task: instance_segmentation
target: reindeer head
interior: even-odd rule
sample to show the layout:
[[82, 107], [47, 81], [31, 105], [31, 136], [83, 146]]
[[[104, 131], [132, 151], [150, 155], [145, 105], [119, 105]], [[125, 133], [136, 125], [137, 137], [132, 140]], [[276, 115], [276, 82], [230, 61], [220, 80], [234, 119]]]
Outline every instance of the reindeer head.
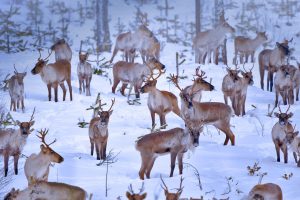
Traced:
[[238, 68], [237, 64], [235, 67], [235, 69], [232, 69], [227, 66], [227, 67], [226, 69], [229, 76], [232, 80], [234, 82], [238, 81], [240, 78], [238, 75], [240, 71]]
[[18, 188], [17, 190], [14, 188], [12, 188], [10, 192], [6, 195], [5, 194], [4, 200], [14, 200], [19, 196], [17, 195], [21, 192], [20, 191]]
[[203, 132], [203, 121], [201, 121], [201, 122], [189, 119], [186, 115], [184, 118], [185, 124], [185, 126], [190, 135], [193, 146], [195, 147], [199, 146], [199, 137], [201, 132]]
[[150, 91], [154, 88], [156, 88], [157, 80], [163, 73], [163, 72], [159, 70], [159, 73], [157, 77], [154, 77], [153, 72], [153, 70], [150, 70], [150, 74], [149, 78], [145, 81], [145, 83], [143, 87], [141, 87], [141, 91], [142, 93], [146, 93]]
[[257, 32], [257, 37], [264, 41], [267, 41], [268, 39], [266, 35], [266, 32]]
[[222, 28], [223, 32], [227, 33], [231, 33], [231, 34], [235, 33], [235, 29], [231, 26], [227, 23], [229, 22], [223, 21], [225, 22], [221, 23], [221, 25], [223, 29]]
[[63, 44], [65, 44], [67, 42], [63, 39], [59, 39], [51, 46], [51, 50], [54, 51], [55, 51], [57, 46]]
[[39, 57], [36, 64], [35, 63], [35, 67], [31, 70], [31, 73], [34, 75], [39, 74], [42, 70], [44, 66], [46, 66], [49, 60], [47, 60], [50, 56], [52, 53], [52, 51], [50, 51], [50, 53], [48, 49], [48, 55], [49, 54], [45, 59], [41, 59], [41, 49], [38, 49], [39, 53]]
[[300, 131], [296, 131], [296, 124], [295, 124], [292, 130], [288, 131], [286, 128], [284, 129], [286, 136], [285, 134], [285, 139], [289, 145], [290, 144], [291, 144], [295, 138], [296, 137], [298, 136], [299, 132]]
[[84, 53], [80, 52], [79, 55], [79, 59], [81, 63], [83, 63], [87, 61], [89, 55], [87, 51], [87, 53]]
[[252, 70], [254, 66], [254, 63], [252, 67], [250, 70], [251, 71], [247, 71], [244, 67], [244, 66], [243, 64], [244, 72], [242, 71], [241, 73], [243, 77], [249, 85], [253, 85], [254, 84]]
[[150, 68], [150, 72], [151, 71], [155, 69], [160, 70], [158, 71], [163, 71], [165, 69], [165, 65], [159, 62], [156, 58], [152, 57], [146, 62], [146, 65]]
[[280, 113], [275, 112], [274, 114], [279, 120], [279, 124], [283, 126], [284, 124], [284, 126], [288, 124], [289, 120], [293, 115], [293, 113], [292, 112], [288, 113], [289, 108], [290, 110], [290, 104], [289, 106], [285, 113], [282, 112], [280, 106], [281, 105], [278, 105], [279, 111]]
[[105, 104], [101, 104], [101, 98], [99, 101], [100, 112], [99, 110], [98, 114], [100, 118], [98, 126], [105, 127], [108, 125], [109, 121], [109, 119], [113, 111], [112, 108], [115, 102], [115, 99], [110, 100], [112, 101], [112, 103], [109, 109], [110, 110], [105, 111], [103, 110], [102, 105], [106, 105]]
[[20, 127], [21, 135], [25, 137], [27, 137], [32, 131], [31, 127], [34, 125], [35, 121], [32, 119], [34, 119], [35, 107], [31, 116], [31, 118], [29, 122], [21, 122], [17, 120], [16, 119], [15, 124], [19, 126]]
[[57, 153], [51, 148], [50, 149], [50, 145], [56, 142], [56, 139], [52, 142], [48, 144], [46, 143], [45, 138], [48, 133], [49, 130], [47, 129], [42, 130], [42, 129], [39, 131], [37, 132], [41, 135], [37, 135], [38, 138], [40, 138], [42, 143], [40, 147], [43, 155], [49, 157], [49, 158], [51, 162], [60, 163], [64, 161], [64, 158]]
[[291, 51], [288, 44], [290, 43], [288, 42], [292, 42], [293, 38], [290, 40], [283, 39], [285, 40], [281, 43], [276, 42], [276, 45], [278, 48], [279, 49], [284, 53], [284, 55], [288, 56], [289, 54], [290, 56]]
[[199, 74], [200, 67], [196, 68], [196, 74], [194, 76], [198, 77], [192, 81], [194, 81], [194, 82], [192, 86], [191, 92], [196, 93], [199, 91], [203, 90], [204, 91], [210, 91], [214, 90], [214, 86], [210, 83], [205, 80], [207, 77], [205, 76], [205, 72], [201, 70], [201, 74]]
[[128, 191], [126, 192], [126, 196], [128, 199], [129, 200], [142, 200], [146, 198], [147, 194], [148, 193], [143, 193], [144, 189], [144, 183], [142, 183], [142, 187], [140, 189], [139, 193], [135, 193], [133, 190], [132, 185], [131, 183], [129, 187], [128, 186]]
[[14, 67], [14, 76], [16, 79], [19, 85], [25, 85], [23, 83], [24, 77], [25, 77], [27, 73], [25, 72], [22, 73], [18, 72], [16, 68], [15, 69], [15, 64]]
[[291, 71], [289, 65], [283, 65], [279, 67], [280, 72], [284, 75], [285, 78], [291, 78]]
[[166, 198], [166, 200], [179, 200], [179, 199], [184, 187], [182, 186], [183, 178], [182, 176], [180, 180], [180, 184], [179, 188], [178, 188], [176, 193], [170, 193], [168, 190], [168, 188], [165, 183], [161, 176], [160, 177], [160, 178], [162, 182], [163, 186], [161, 184], [162, 189], [163, 188]]

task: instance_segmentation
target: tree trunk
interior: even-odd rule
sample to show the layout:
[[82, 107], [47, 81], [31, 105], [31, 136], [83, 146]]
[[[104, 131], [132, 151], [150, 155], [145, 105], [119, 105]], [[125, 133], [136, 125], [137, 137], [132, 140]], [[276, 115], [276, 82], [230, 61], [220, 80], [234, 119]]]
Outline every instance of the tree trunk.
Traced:
[[102, 50], [110, 52], [111, 50], [111, 46], [110, 33], [109, 28], [108, 11], [108, 0], [103, 0], [102, 5], [102, 16], [103, 40], [103, 45]]
[[196, 35], [201, 31], [201, 5], [200, 0], [195, 0], [195, 21]]

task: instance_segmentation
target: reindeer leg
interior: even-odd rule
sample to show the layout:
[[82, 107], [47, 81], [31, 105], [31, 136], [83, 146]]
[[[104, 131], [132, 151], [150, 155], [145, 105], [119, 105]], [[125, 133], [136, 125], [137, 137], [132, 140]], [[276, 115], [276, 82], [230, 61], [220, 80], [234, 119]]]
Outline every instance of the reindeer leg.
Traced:
[[17, 104], [17, 109], [21, 108], [20, 107], [20, 104], [19, 99], [16, 100]]
[[95, 145], [96, 147], [97, 160], [98, 160], [102, 159], [100, 158], [100, 154], [99, 141], [97, 141]]
[[126, 89], [128, 84], [124, 83], [123, 83], [120, 91], [123, 96], [125, 96], [125, 89]]
[[10, 111], [12, 111], [13, 107], [13, 100], [11, 98]]
[[82, 80], [83, 89], [83, 93], [85, 93], [86, 83], [85, 79]]
[[300, 100], [299, 99], [299, 86], [297, 86], [296, 89], [296, 101]]
[[79, 92], [81, 95], [82, 91], [82, 80], [79, 76], [78, 78], [79, 80]]
[[63, 91], [63, 101], [65, 101], [66, 95], [66, 89], [63, 81], [61, 84], [60, 82], [60, 86]]
[[275, 141], [274, 144], [275, 144], [275, 148], [277, 157], [277, 162], [280, 162], [280, 146], [278, 141]]
[[179, 171], [180, 176], [183, 172], [183, 157], [184, 153], [178, 153], [177, 158], [179, 170]]
[[136, 95], [136, 99], [139, 99], [140, 98], [140, 94], [138, 88], [138, 86], [136, 85], [134, 85], [134, 90]]
[[13, 108], [14, 106], [13, 111], [16, 111], [16, 100], [14, 100], [13, 103]]
[[112, 88], [112, 93], [116, 94], [115, 93], [116, 88], [120, 81], [120, 79], [114, 77], [114, 82]]
[[165, 129], [166, 127], [165, 128], [166, 122], [165, 115], [163, 112], [160, 116], [160, 124], [162, 128], [160, 129]]
[[275, 107], [279, 106], [278, 105], [278, 99], [279, 93], [277, 89], [275, 91]]
[[[142, 159], [141, 167], [139, 171], [139, 176], [141, 180], [144, 180], [145, 171], [148, 164], [149, 160], [151, 160], [151, 157], [147, 156], [149, 155], [143, 154], [141, 152], [141, 161]], [[150, 177], [150, 173], [149, 171], [149, 175]]]
[[156, 126], [155, 125], [155, 112], [151, 110], [150, 111], [152, 123], [152, 127]]
[[147, 179], [150, 179], [150, 174], [153, 167], [154, 163], [156, 159], [157, 158], [153, 157], [148, 164], [147, 168], [146, 169], [146, 175]]
[[86, 77], [86, 96], [91, 96], [90, 91], [90, 77]]
[[102, 156], [103, 160], [106, 160], [106, 150], [107, 144], [107, 140], [103, 143], [102, 144]]
[[171, 152], [171, 168], [170, 177], [173, 177], [173, 173], [175, 168], [175, 164], [176, 158], [178, 153], [176, 152]]
[[254, 63], [254, 53], [256, 52], [251, 52], [251, 62]]
[[224, 145], [227, 145], [229, 140], [230, 140], [232, 146], [236, 145], [235, 144], [235, 137], [233, 133], [230, 128], [230, 124], [229, 123], [227, 124], [214, 124], [215, 127], [225, 133], [226, 137], [224, 143]]
[[23, 113], [25, 110], [24, 101], [24, 97], [22, 97], [21, 101], [22, 109]]
[[8, 152], [4, 152], [4, 176], [6, 177], [8, 173], [8, 168], [9, 156]]
[[273, 72], [271, 72], [270, 75], [270, 92], [272, 92], [273, 88]]
[[71, 102], [73, 98], [72, 97], [72, 91], [71, 80], [69, 77], [66, 81], [67, 83], [70, 95], [70, 100]]
[[281, 149], [284, 155], [284, 162], [285, 164], [288, 163], [288, 156], [287, 147], [284, 143], [281, 147]]
[[48, 92], [48, 100], [51, 101], [51, 84], [47, 84]]
[[296, 163], [298, 163], [297, 154], [296, 152], [293, 152], [293, 156], [295, 160]]
[[94, 141], [91, 137], [90, 139], [91, 147], [91, 156], [93, 156], [94, 152], [94, 145], [95, 147]]
[[19, 154], [15, 155], [14, 156], [14, 169], [16, 176], [18, 173], [18, 166]]
[[270, 91], [270, 78], [271, 74], [270, 76], [271, 73], [269, 68], [267, 79], [267, 91]]
[[58, 84], [57, 83], [53, 84], [54, 86], [54, 96], [55, 102], [58, 102]]

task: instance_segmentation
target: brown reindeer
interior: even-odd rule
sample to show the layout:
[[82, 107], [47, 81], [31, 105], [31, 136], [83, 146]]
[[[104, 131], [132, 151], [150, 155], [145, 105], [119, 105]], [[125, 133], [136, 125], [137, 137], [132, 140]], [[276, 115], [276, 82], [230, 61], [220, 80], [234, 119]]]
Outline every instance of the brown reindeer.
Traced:
[[215, 102], [206, 102], [202, 103], [193, 101], [193, 92], [190, 94], [184, 93], [178, 84], [178, 77], [172, 74], [171, 80], [174, 84], [180, 91], [181, 105], [181, 115], [183, 119], [188, 119], [197, 122], [202, 123], [205, 125], [213, 125], [218, 129], [225, 133], [226, 137], [223, 145], [227, 145], [230, 138], [231, 145], [235, 145], [235, 137], [233, 133], [230, 128], [230, 123], [232, 112], [231, 108], [227, 105], [223, 103]]
[[187, 123], [187, 127], [185, 129], [179, 128], [175, 128], [165, 131], [160, 131], [148, 134], [141, 137], [136, 141], [136, 148], [140, 153], [142, 162], [139, 174], [140, 179], [144, 180], [144, 174], [149, 179], [152, 168], [157, 157], [166, 154], [170, 153], [171, 159], [171, 168], [170, 177], [172, 177], [174, 172], [175, 164], [176, 157], [177, 157], [179, 169], [179, 174], [182, 174], [183, 168], [183, 156], [185, 152], [193, 147], [198, 146], [199, 142], [199, 134], [203, 129], [201, 121], [200, 123], [197, 123], [197, 131], [193, 126], [193, 129], [189, 127], [191, 123]]
[[300, 159], [298, 159], [298, 157], [300, 158], [300, 137], [297, 137], [299, 133], [299, 131], [296, 131], [296, 123], [294, 127], [292, 128], [294, 129], [286, 130], [286, 129], [284, 130], [286, 135], [285, 140], [284, 140], [286, 143], [290, 148], [293, 152], [293, 154], [295, 161], [296, 162], [298, 167], [300, 167]]
[[290, 41], [286, 40], [285, 40], [281, 43], [276, 42], [276, 47], [273, 49], [266, 49], [260, 52], [259, 55], [258, 60], [259, 58], [260, 79], [261, 89], [264, 89], [264, 75], [266, 69], [268, 71], [267, 82], [267, 90], [272, 92], [273, 88], [273, 75], [277, 70], [278, 67], [286, 63], [285, 59], [290, 55], [290, 50], [288, 44], [288, 43], [292, 41], [292, 38]]
[[241, 73], [236, 64], [236, 68], [235, 69], [231, 69], [227, 66], [226, 71], [227, 69], [227, 73], [224, 77], [222, 83], [222, 91], [224, 95], [224, 100], [226, 105], [228, 105], [228, 96], [230, 99], [232, 104], [232, 108], [235, 110], [236, 103], [235, 102], [236, 89], [241, 79], [238, 74]]
[[291, 71], [294, 70], [288, 65], [282, 65], [278, 69], [274, 79], [275, 89], [275, 106], [279, 105], [278, 104], [278, 100], [279, 94], [280, 94], [283, 100], [284, 105], [287, 105], [288, 102], [290, 105], [294, 103], [293, 82], [293, 75]]
[[287, 163], [288, 161], [288, 155], [286, 142], [284, 142], [286, 137], [286, 133], [284, 132], [288, 131], [289, 132], [293, 130], [292, 124], [289, 121], [289, 120], [293, 115], [293, 113], [292, 112], [288, 113], [290, 106], [288, 108], [284, 114], [281, 110], [280, 106], [277, 107], [279, 107], [279, 111], [280, 113], [275, 112], [274, 115], [280, 120], [273, 126], [272, 131], [272, 140], [275, 146], [277, 157], [277, 162], [280, 162], [280, 148], [284, 155], [284, 162]]
[[90, 122], [89, 129], [89, 135], [91, 146], [91, 154], [93, 157], [94, 150], [94, 146], [96, 146], [97, 161], [101, 159], [105, 160], [106, 158], [106, 149], [108, 137], [108, 127], [109, 119], [113, 111], [112, 108], [115, 102], [114, 98], [110, 107], [108, 111], [104, 111], [102, 107], [101, 100], [99, 100], [100, 113], [99, 111], [98, 113], [99, 117], [97, 117], [93, 118]]
[[88, 62], [87, 61], [89, 54], [88, 52], [84, 53], [81, 50], [82, 42], [81, 42], [79, 54], [79, 62], [77, 68], [77, 72], [79, 83], [79, 89], [80, 95], [82, 92], [82, 87], [84, 93], [86, 90], [86, 96], [91, 96], [90, 88], [90, 84], [92, 77], [93, 72], [91, 64]]
[[264, 184], [258, 184], [253, 187], [247, 196], [248, 197], [242, 198], [245, 200], [283, 200], [283, 196], [282, 191], [279, 185], [272, 183], [268, 183]]
[[128, 191], [126, 192], [126, 196], [128, 199], [129, 200], [141, 200], [146, 199], [147, 195], [146, 191], [145, 193], [143, 193], [144, 191], [144, 183], [142, 183], [142, 187], [140, 188], [138, 193], [135, 193], [132, 187], [132, 184], [130, 184], [129, 188], [128, 186]]
[[[257, 34], [255, 38], [253, 39], [241, 36], [235, 37], [234, 41], [235, 55], [233, 63], [236, 63], [236, 60], [239, 53], [240, 55], [240, 63], [248, 62], [248, 58], [250, 54], [251, 56], [251, 62], [255, 63], [254, 62], [254, 54], [258, 47], [268, 40], [268, 39], [265, 33], [267, 32], [258, 32], [255, 34]], [[245, 56], [245, 60], [244, 62], [244, 58]]]
[[40, 55], [38, 59], [38, 61], [35, 66], [31, 71], [32, 75], [40, 74], [41, 77], [44, 82], [47, 86], [48, 90], [48, 100], [51, 101], [51, 87], [54, 88], [55, 103], [56, 102], [58, 101], [58, 86], [59, 84], [63, 91], [63, 101], [65, 101], [66, 93], [66, 89], [64, 83], [64, 81], [66, 81], [68, 85], [70, 95], [70, 99], [72, 102], [72, 96], [71, 75], [71, 66], [69, 61], [65, 60], [59, 60], [54, 63], [48, 64], [48, 60], [47, 60], [51, 54], [51, 52], [45, 59], [41, 59], [41, 54], [39, 50]]
[[57, 61], [62, 60], [66, 60], [70, 62], [71, 63], [72, 56], [72, 52], [70, 47], [67, 42], [63, 39], [58, 39], [55, 44], [54, 43], [51, 47], [51, 51], [55, 51], [55, 60]]
[[235, 114], [238, 116], [241, 115], [245, 115], [245, 105], [247, 94], [247, 89], [249, 85], [253, 85], [254, 84], [252, 70], [254, 66], [248, 71], [244, 68], [244, 66], [243, 64], [244, 71], [241, 72], [243, 77], [238, 81], [237, 86], [235, 93], [235, 99], [234, 101], [236, 105], [234, 107]]
[[25, 174], [28, 182], [28, 186], [32, 184], [31, 180], [40, 181], [48, 181], [49, 170], [50, 168], [51, 162], [60, 163], [64, 161], [64, 158], [53, 150], [50, 146], [52, 144], [56, 142], [56, 139], [52, 142], [48, 144], [46, 143], [45, 138], [48, 133], [49, 129], [44, 129], [37, 132], [41, 135], [36, 135], [41, 139], [42, 145], [41, 143], [40, 148], [41, 150], [39, 154], [31, 154], [26, 160], [24, 167]]
[[19, 110], [20, 103], [21, 105], [23, 112], [25, 108], [24, 103], [24, 77], [25, 77], [27, 73], [25, 72], [21, 73], [17, 71], [17, 70], [14, 65], [14, 75], [9, 79], [4, 81], [8, 86], [9, 92], [11, 99], [10, 110], [16, 111], [16, 106]]
[[92, 194], [88, 195], [88, 193], [83, 189], [79, 187], [63, 183], [51, 182], [41, 181], [37, 181], [23, 190], [16, 190], [14, 187], [4, 198], [4, 200], [27, 200], [31, 199], [36, 200], [42, 200], [40, 199], [46, 200], [50, 199], [63, 200], [91, 200], [92, 198]]
[[113, 75], [114, 79], [112, 89], [112, 93], [115, 93], [116, 88], [120, 81], [124, 82], [123, 83], [121, 90], [121, 94], [125, 96], [125, 88], [127, 87], [127, 83], [133, 85], [135, 90], [136, 95], [136, 99], [140, 97], [139, 93], [139, 89], [141, 88], [144, 78], [149, 76], [152, 70], [156, 69], [160, 71], [164, 70], [165, 69], [165, 65], [164, 65], [154, 58], [151, 58], [150, 60], [143, 64], [135, 63], [130, 63], [122, 61], [120, 61], [114, 64], [113, 69]]
[[194, 39], [193, 40], [193, 47], [195, 51], [195, 54], [196, 58], [195, 62], [198, 63], [204, 64], [206, 55], [208, 55], [208, 59], [211, 60], [211, 52], [214, 52], [214, 56], [216, 56], [218, 47], [224, 43], [224, 40], [227, 33], [234, 33], [235, 29], [232, 27], [224, 20], [213, 29], [198, 33]]
[[172, 93], [167, 91], [163, 91], [159, 90], [156, 88], [157, 80], [160, 76], [163, 73], [160, 73], [157, 77], [153, 77], [153, 73], [151, 71], [151, 74], [149, 78], [141, 89], [141, 93], [148, 93], [148, 107], [150, 111], [152, 122], [152, 127], [156, 126], [155, 125], [155, 114], [158, 114], [160, 119], [160, 124], [162, 128], [166, 128], [167, 123], [166, 123], [165, 115], [172, 111], [173, 112], [177, 115], [180, 116], [180, 110], [178, 106], [178, 101], [176, 96]]
[[33, 121], [34, 117], [35, 109], [34, 110], [29, 121], [28, 122], [24, 122], [14, 121], [14, 122], [18, 127], [19, 125], [19, 129], [14, 129], [10, 128], [6, 129], [0, 129], [0, 154], [2, 154], [4, 158], [4, 176], [6, 177], [8, 172], [8, 168], [9, 156], [13, 156], [14, 158], [14, 169], [16, 176], [18, 173], [18, 161], [24, 146], [26, 145], [26, 142], [29, 135], [32, 131], [31, 128], [34, 124], [35, 121]]
[[160, 176], [160, 178], [162, 182], [163, 186], [161, 184], [162, 189], [163, 189], [165, 194], [166, 200], [179, 200], [180, 197], [184, 187], [182, 186], [183, 178], [181, 175], [179, 188], [177, 188], [177, 192], [175, 193], [173, 193], [169, 192], [168, 188], [163, 179], [162, 180], [162, 176]]

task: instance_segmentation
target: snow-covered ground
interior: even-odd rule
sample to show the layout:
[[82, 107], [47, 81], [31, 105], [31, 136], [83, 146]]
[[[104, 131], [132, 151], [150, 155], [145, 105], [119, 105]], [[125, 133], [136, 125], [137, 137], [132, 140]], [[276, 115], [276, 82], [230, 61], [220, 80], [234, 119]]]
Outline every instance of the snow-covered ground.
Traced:
[[[115, 199], [120, 196], [124, 200], [127, 188], [131, 182], [136, 192], [142, 183], [138, 176], [141, 161], [139, 153], [135, 148], [135, 141], [139, 136], [149, 133], [151, 124], [150, 112], [147, 107], [147, 94], [141, 94], [141, 105], [128, 105], [125, 98], [118, 92], [112, 95], [111, 88], [112, 71], [109, 69], [109, 78], [94, 75], [91, 84], [91, 98], [79, 94], [76, 70], [78, 61], [76, 49], [78, 49], [79, 39], [74, 38], [72, 69], [73, 100], [71, 103], [68, 92], [66, 102], [62, 102], [62, 94], [59, 89], [59, 102], [48, 102], [46, 85], [42, 81], [39, 75], [33, 76], [29, 71], [34, 67], [38, 55], [37, 52], [27, 52], [10, 55], [1, 53], [0, 68], [2, 74], [12, 73], [14, 64], [21, 70], [27, 67], [27, 75], [24, 80], [26, 97], [25, 102], [25, 114], [20, 111], [10, 112], [16, 120], [25, 121], [29, 119], [33, 109], [36, 107], [34, 131], [29, 137], [23, 153], [28, 156], [33, 153], [39, 153], [40, 141], [35, 135], [37, 130], [44, 128], [49, 128], [48, 141], [56, 138], [57, 142], [52, 145], [53, 149], [64, 157], [64, 162], [51, 167], [49, 181], [56, 181], [76, 185], [83, 188], [89, 193], [93, 193], [93, 199]], [[260, 171], [269, 173], [263, 178], [263, 183], [271, 182], [281, 185], [285, 200], [298, 200], [300, 195], [299, 185], [300, 179], [300, 170], [294, 162], [291, 151], [289, 154], [289, 164], [276, 162], [276, 153], [271, 137], [271, 129], [278, 119], [266, 117], [268, 104], [273, 105], [275, 94], [260, 89], [259, 80], [258, 64], [256, 62], [254, 68], [254, 86], [248, 88], [246, 107], [246, 117], [233, 117], [231, 121], [232, 129], [236, 138], [236, 146], [223, 146], [225, 135], [210, 126], [205, 127], [200, 137], [200, 145], [192, 152], [185, 153], [184, 162], [189, 163], [196, 167], [200, 174], [203, 190], [199, 190], [193, 169], [186, 165], [183, 172], [184, 177], [182, 198], [197, 197], [203, 196], [207, 199], [218, 198], [224, 199], [228, 197], [233, 200], [240, 199], [258, 182], [259, 176], [248, 176], [247, 166], [253, 166], [254, 162], [259, 162]], [[87, 128], [81, 128], [77, 126], [78, 119], [84, 118], [88, 123], [91, 118], [92, 112], [85, 109], [93, 104], [99, 91], [103, 100], [109, 104], [112, 98], [116, 98], [109, 126], [108, 150], [112, 150], [117, 156], [117, 161], [108, 167], [108, 198], [105, 197], [105, 184], [106, 166], [97, 166], [98, 160], [90, 155], [90, 145]], [[181, 52], [185, 49], [186, 62], [180, 67], [189, 78], [179, 82], [182, 87], [190, 84], [195, 70], [194, 57], [191, 49], [180, 45], [167, 43], [161, 53], [161, 62], [166, 65], [167, 73], [158, 80], [158, 89], [174, 92], [178, 97], [178, 90], [166, 80], [166, 76], [175, 72], [175, 51]], [[164, 193], [160, 186], [160, 174], [170, 188], [178, 188], [180, 178], [176, 164], [174, 177], [169, 178], [170, 166], [170, 156], [162, 156], [156, 160], [149, 180], [145, 180], [145, 190], [148, 194], [147, 199], [155, 199], [155, 195], [164, 200]], [[204, 92], [203, 101], [212, 101], [223, 102], [223, 95], [221, 89], [222, 80], [227, 71], [224, 65], [207, 64], [200, 67], [206, 72], [208, 79], [211, 78], [216, 90], [211, 92]], [[6, 188], [7, 192], [12, 187], [23, 189], [28, 185], [23, 169], [25, 158], [21, 158], [19, 164], [20, 171], [19, 175], [13, 175], [13, 180]], [[129, 9], [120, 9], [123, 3], [112, 1], [110, 7], [112, 14], [112, 21], [116, 21], [119, 8], [124, 16], [131, 17]], [[171, 112], [167, 117], [168, 128], [184, 127], [183, 121]], [[297, 101], [290, 109], [294, 114], [292, 123], [300, 124], [300, 105]], [[185, 8], [180, 11], [183, 16], [194, 17], [192, 13], [178, 0], [174, 5]], [[228, 60], [232, 60], [233, 54], [233, 41], [229, 39], [228, 50]], [[232, 177], [231, 188], [229, 193], [226, 177]], [[285, 174], [294, 173], [290, 180], [286, 180], [281, 177]], [[9, 108], [9, 94], [5, 93], [6, 108]], [[111, 54], [107, 53], [103, 57], [110, 58]], [[121, 59], [120, 53], [114, 61]], [[282, 106], [282, 110], [286, 110], [287, 106]], [[192, 8], [194, 1], [189, 1]], [[151, 5], [144, 10], [151, 10]], [[133, 4], [129, 6], [132, 10], [134, 10]], [[54, 60], [53, 54], [49, 62]], [[246, 65], [249, 69], [252, 64]], [[0, 162], [2, 168], [4, 162]]]

